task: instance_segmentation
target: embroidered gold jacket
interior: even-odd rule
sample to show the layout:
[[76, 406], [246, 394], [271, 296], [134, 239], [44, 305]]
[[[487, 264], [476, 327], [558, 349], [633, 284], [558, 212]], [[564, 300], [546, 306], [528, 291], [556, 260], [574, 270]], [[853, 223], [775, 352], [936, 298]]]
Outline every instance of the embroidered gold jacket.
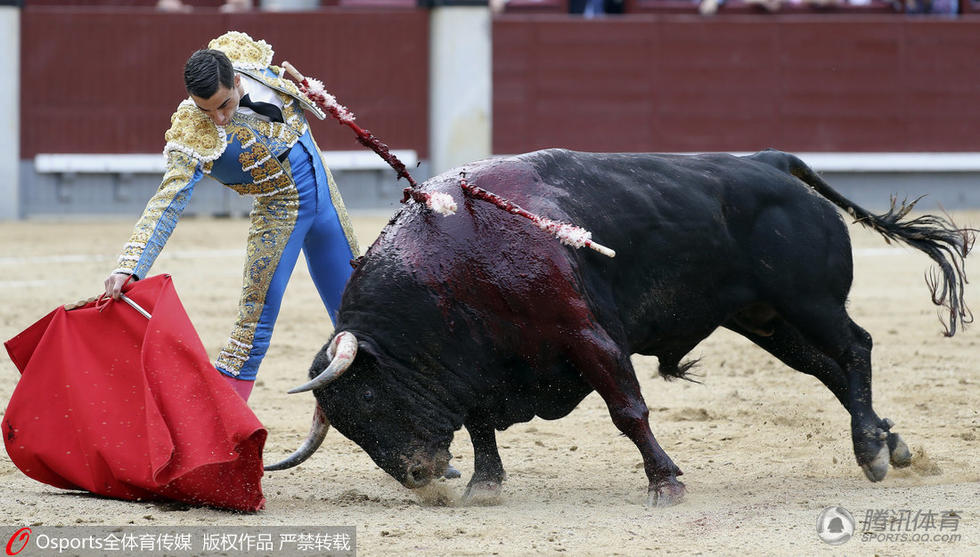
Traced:
[[[165, 135], [167, 166], [161, 185], [150, 200], [120, 256], [116, 272], [130, 273], [141, 279], [145, 276], [168, 239], [191, 196], [195, 184], [206, 174], [241, 194], [262, 197], [281, 195], [296, 189], [292, 177], [277, 157], [299, 142], [311, 153], [321, 153], [310, 133], [304, 109], [323, 119], [326, 115], [290, 81], [284, 78], [282, 69], [271, 64], [273, 51], [265, 41], [256, 41], [244, 33], [230, 32], [210, 42], [209, 48], [225, 51], [237, 72], [247, 75], [274, 89], [283, 101], [283, 123], [266, 121], [237, 111], [229, 125], [217, 127], [190, 99], [182, 101], [171, 118], [172, 125]], [[322, 164], [323, 181], [329, 184], [331, 197], [354, 253], [359, 253], [341, 197], [327, 168]]]

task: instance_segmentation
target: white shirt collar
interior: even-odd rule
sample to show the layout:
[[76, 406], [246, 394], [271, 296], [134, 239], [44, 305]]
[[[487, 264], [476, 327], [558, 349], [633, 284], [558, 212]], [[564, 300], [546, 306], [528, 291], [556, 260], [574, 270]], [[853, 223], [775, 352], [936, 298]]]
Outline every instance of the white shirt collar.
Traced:
[[[283, 109], [283, 103], [276, 91], [263, 83], [246, 75], [239, 73], [241, 85], [244, 91], [253, 102], [264, 102], [273, 104], [281, 110]], [[239, 106], [238, 111], [247, 114], [249, 114], [269, 122], [269, 118], [256, 113], [250, 109], [245, 107]]]

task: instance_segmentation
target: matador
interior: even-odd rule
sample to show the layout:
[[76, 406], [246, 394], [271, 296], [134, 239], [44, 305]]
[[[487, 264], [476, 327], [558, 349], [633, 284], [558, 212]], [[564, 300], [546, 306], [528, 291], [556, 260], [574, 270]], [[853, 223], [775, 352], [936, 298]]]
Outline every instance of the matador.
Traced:
[[304, 110], [323, 120], [325, 114], [290, 81], [284, 78], [282, 68], [272, 65], [273, 49], [265, 41], [255, 40], [242, 32], [229, 32], [209, 42], [208, 48], [194, 53], [185, 65], [184, 80], [190, 97], [179, 104], [165, 137], [166, 168], [162, 183], [145, 208], [119, 258], [118, 266], [106, 280], [106, 294], [117, 299], [126, 280], [145, 277], [174, 229], [196, 185], [206, 174], [242, 195], [254, 196], [238, 316], [227, 343], [217, 356], [215, 366], [246, 401], [270, 341], [284, 291], [301, 250], [305, 253], [311, 276], [331, 319], [335, 321], [343, 289], [352, 271], [350, 260], [360, 253], [340, 193], [311, 134]]

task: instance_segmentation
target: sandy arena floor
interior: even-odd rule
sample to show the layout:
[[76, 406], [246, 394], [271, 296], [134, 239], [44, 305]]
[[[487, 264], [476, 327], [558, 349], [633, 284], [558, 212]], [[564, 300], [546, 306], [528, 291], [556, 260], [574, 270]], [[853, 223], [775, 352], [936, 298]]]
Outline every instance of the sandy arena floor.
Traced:
[[[361, 555], [693, 554], [714, 555], [976, 555], [980, 554], [980, 409], [980, 324], [969, 328], [945, 339], [922, 276], [931, 263], [921, 252], [885, 244], [879, 237], [852, 225], [856, 270], [850, 313], [874, 337], [875, 405], [880, 415], [891, 418], [916, 455], [911, 469], [891, 470], [883, 483], [871, 485], [853, 460], [847, 415], [828, 390], [811, 377], [792, 371], [742, 338], [721, 330], [695, 349], [703, 385], [662, 381], [656, 374], [656, 358], [634, 357], [657, 438], [683, 471], [689, 495], [681, 505], [663, 509], [644, 508], [646, 481], [637, 449], [614, 428], [599, 397], [593, 393], [561, 421], [534, 420], [497, 434], [508, 477], [500, 505], [489, 507], [440, 506], [427, 503], [386, 475], [358, 447], [333, 431], [316, 456], [299, 468], [265, 475], [266, 510], [255, 514], [236, 514], [210, 509], [102, 499], [64, 491], [35, 482], [18, 471], [4, 453], [0, 460], [0, 525], [355, 525]], [[58, 305], [97, 294], [134, 221], [0, 223], [0, 340], [7, 340]], [[250, 404], [269, 431], [268, 460], [277, 459], [296, 448], [310, 426], [312, 395], [287, 395], [285, 390], [302, 382], [312, 358], [332, 331], [302, 262], [288, 290], [274, 338]], [[188, 218], [181, 223], [153, 271], [171, 273], [186, 308], [212, 356], [226, 338], [236, 312], [247, 221]], [[844, 506], [861, 523], [870, 511], [957, 512], [953, 542], [863, 540], [860, 532], [844, 546], [828, 546], [816, 537], [816, 516], [827, 506]], [[443, 488], [460, 495], [472, 470], [472, 450], [465, 430], [458, 433], [451, 449], [464, 478], [447, 482]], [[5, 353], [0, 358], [0, 399], [5, 407], [19, 375]], [[368, 247], [387, 219], [358, 217], [354, 220], [362, 246]], [[980, 263], [975, 255], [969, 263], [975, 283], [968, 287], [967, 300], [980, 311]], [[980, 226], [980, 212], [955, 214], [960, 225]]]

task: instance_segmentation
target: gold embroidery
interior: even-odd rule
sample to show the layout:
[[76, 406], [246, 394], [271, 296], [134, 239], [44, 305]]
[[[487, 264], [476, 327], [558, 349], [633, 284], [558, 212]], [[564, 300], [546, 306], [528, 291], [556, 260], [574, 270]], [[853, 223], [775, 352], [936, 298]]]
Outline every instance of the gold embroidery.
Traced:
[[270, 45], [263, 40], [255, 40], [245, 33], [235, 31], [231, 31], [209, 42], [208, 48], [222, 51], [226, 54], [236, 68], [249, 69], [263, 69], [271, 64], [274, 52]]
[[250, 172], [255, 183], [257, 184], [263, 182], [267, 180], [269, 175], [266, 168], [261, 166], [254, 169]]
[[271, 189], [275, 191], [292, 185], [292, 181], [287, 173], [284, 173], [278, 176], [271, 181]]
[[252, 148], [252, 152], [256, 155], [255, 156], [260, 162], [263, 158], [271, 155], [269, 150], [262, 142], [257, 142]]
[[307, 100], [308, 100], [299, 90], [297, 85], [290, 80], [285, 79], [280, 78], [274, 81], [291, 96], [294, 97], [302, 97]]
[[244, 169], [250, 169], [256, 165], [256, 157], [252, 151], [243, 151], [239, 156], [239, 161]]
[[308, 126], [303, 114], [301, 106], [296, 102], [289, 98], [289, 102], [284, 102], [284, 105], [282, 109], [284, 121], [287, 123], [301, 135], [305, 133]]
[[257, 197], [253, 206], [247, 246], [247, 258], [237, 320], [228, 342], [216, 360], [216, 366], [237, 376], [248, 357], [253, 342], [258, 322], [265, 305], [265, 298], [283, 251], [295, 227], [299, 209], [299, 194], [293, 189], [280, 195], [267, 197]]
[[178, 151], [204, 162], [214, 161], [223, 153], [227, 145], [225, 130], [216, 126], [189, 98], [179, 104], [177, 111], [171, 116], [171, 127], [165, 134], [166, 145], [163, 153], [168, 154], [173, 151]]
[[242, 127], [238, 127], [234, 132], [235, 136], [243, 147], [247, 146], [249, 141], [255, 140], [255, 135], [248, 128]]

